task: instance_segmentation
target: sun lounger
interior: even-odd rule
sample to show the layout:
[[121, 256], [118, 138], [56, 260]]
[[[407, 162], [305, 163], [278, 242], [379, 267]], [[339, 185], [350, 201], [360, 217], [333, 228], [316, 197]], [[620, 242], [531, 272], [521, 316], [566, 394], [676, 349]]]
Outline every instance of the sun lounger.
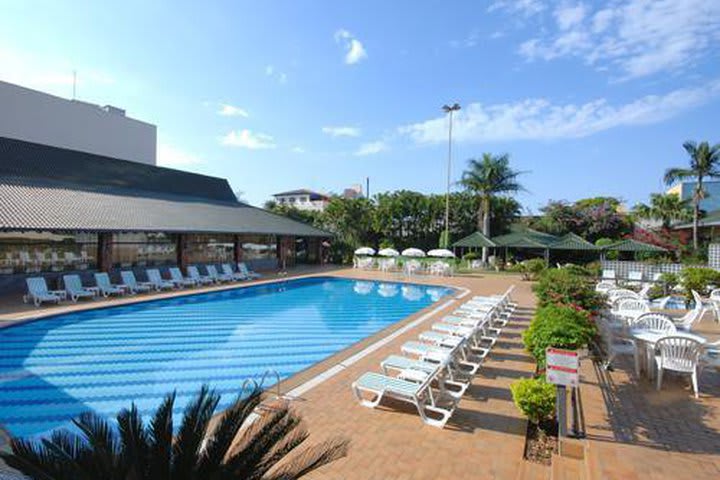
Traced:
[[[432, 392], [431, 382], [436, 378], [432, 375], [428, 375], [423, 382], [409, 381], [372, 372], [367, 372], [352, 384], [352, 389], [359, 402], [364, 406], [374, 408], [382, 402], [383, 398], [388, 397], [413, 404], [416, 408], [423, 422], [431, 426], [443, 428], [453, 413], [455, 404], [451, 404], [451, 408], [442, 408], [437, 406]], [[363, 397], [363, 393], [370, 393], [374, 398], [368, 399]], [[439, 419], [432, 418], [429, 414], [439, 415]]]
[[210, 276], [200, 275], [198, 268], [195, 266], [190, 266], [187, 268], [188, 276], [194, 280], [198, 283], [202, 285], [207, 285], [215, 283], [215, 282]]
[[231, 275], [223, 274], [218, 273], [217, 268], [213, 265], [206, 265], [206, 269], [209, 277], [213, 279], [217, 283], [224, 283], [232, 281], [233, 277]]
[[131, 271], [121, 271], [121, 277], [123, 284], [127, 286], [131, 294], [142, 293], [149, 292], [150, 290], [154, 290], [154, 285], [149, 282], [138, 282], [133, 272]]
[[113, 285], [111, 282], [108, 274], [104, 272], [99, 272], [94, 274], [96, 284], [100, 292], [104, 297], [108, 297], [111, 295], [124, 295], [126, 292], [124, 286], [117, 285]]
[[169, 268], [170, 277], [170, 281], [174, 283], [176, 287], [181, 288], [188, 286], [192, 287], [197, 285], [197, 282], [193, 279], [188, 277], [184, 277], [182, 273], [178, 267]]
[[238, 271], [250, 279], [258, 279], [262, 277], [262, 275], [248, 269], [248, 268], [244, 262], [239, 262], [238, 265]]
[[[458, 381], [454, 377], [454, 373], [448, 364], [435, 363], [413, 359], [399, 355], [391, 355], [381, 362], [381, 367], [385, 375], [390, 376], [391, 372], [398, 374], [404, 371], [415, 370], [422, 372], [427, 375], [433, 375], [437, 372], [439, 373], [436, 378], [441, 395], [448, 395], [453, 398], [460, 399], [471, 383]], [[412, 381], [408, 376], [402, 378]]]
[[[418, 341], [409, 341], [402, 345], [401, 350], [404, 354], [420, 358], [420, 359], [441, 362], [451, 362], [451, 365], [456, 366], [456, 370], [461, 371], [466, 374], [474, 375], [480, 367], [480, 362], [473, 362], [469, 360], [464, 350], [465, 342], [460, 342], [452, 347], [445, 347], [436, 345], [432, 345]], [[466, 367], [462, 369], [459, 367]]]
[[46, 302], [58, 303], [67, 298], [65, 290], [49, 290], [45, 278], [41, 277], [32, 277], [26, 278], [26, 282], [28, 291], [26, 295], [24, 295], [23, 300], [25, 303], [32, 302], [37, 307]]
[[221, 267], [224, 274], [230, 276], [233, 280], [238, 281], [243, 281], [248, 279], [248, 277], [244, 275], [240, 272], [234, 272], [230, 264], [224, 263], [221, 266]]
[[152, 284], [155, 289], [159, 291], [162, 290], [171, 290], [175, 288], [175, 284], [173, 282], [162, 279], [161, 275], [158, 269], [147, 269], [146, 272], [149, 284]]
[[96, 292], [91, 289], [83, 287], [79, 276], [75, 274], [63, 275], [63, 282], [68, 296], [73, 302], [77, 302], [81, 298], [93, 298], [96, 296]]

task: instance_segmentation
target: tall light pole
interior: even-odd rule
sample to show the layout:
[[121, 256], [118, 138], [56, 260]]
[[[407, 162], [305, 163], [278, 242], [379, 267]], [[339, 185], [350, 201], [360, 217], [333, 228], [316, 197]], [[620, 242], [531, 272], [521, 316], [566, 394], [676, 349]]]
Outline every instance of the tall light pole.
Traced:
[[442, 110], [449, 115], [449, 126], [448, 149], [447, 171], [447, 175], [445, 215], [445, 225], [444, 242], [446, 243], [445, 248], [449, 247], [449, 224], [450, 194], [451, 172], [452, 148], [452, 137], [453, 117], [453, 113], [460, 110], [461, 106], [457, 103], [455, 103], [451, 106], [447, 105], [443, 105]]

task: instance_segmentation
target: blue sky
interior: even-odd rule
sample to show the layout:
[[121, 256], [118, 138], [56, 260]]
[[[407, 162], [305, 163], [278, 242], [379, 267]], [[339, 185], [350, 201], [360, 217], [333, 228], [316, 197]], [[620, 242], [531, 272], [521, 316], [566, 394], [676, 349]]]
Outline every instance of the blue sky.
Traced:
[[453, 177], [456, 181], [467, 159], [485, 152], [509, 153], [515, 168], [529, 172], [521, 178], [528, 191], [520, 200], [532, 210], [552, 199], [572, 200], [593, 195], [616, 195], [633, 204], [662, 189], [663, 169], [688, 162], [681, 145], [686, 139], [720, 141], [720, 2], [708, 0], [616, 0], [592, 2], [527, 0], [455, 1], [241, 1], [107, 2], [0, 0], [0, 79], [67, 97], [72, 93], [72, 70], [78, 71], [78, 98], [125, 108], [130, 116], [158, 124], [160, 164], [224, 177], [252, 203], [261, 204], [275, 192], [302, 187], [337, 192], [370, 176], [372, 193], [402, 188], [428, 192], [444, 192], [448, 124], [439, 107], [455, 100], [464, 106], [455, 121]]

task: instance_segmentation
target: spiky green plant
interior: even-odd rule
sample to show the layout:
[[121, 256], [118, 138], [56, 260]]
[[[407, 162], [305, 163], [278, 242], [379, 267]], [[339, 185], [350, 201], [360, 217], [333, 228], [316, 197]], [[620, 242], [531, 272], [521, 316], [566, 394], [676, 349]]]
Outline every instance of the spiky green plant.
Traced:
[[288, 480], [298, 478], [345, 455], [347, 450], [347, 440], [335, 439], [304, 449], [297, 449], [308, 439], [308, 432], [302, 427], [300, 417], [285, 405], [275, 408], [249, 426], [242, 427], [261, 400], [261, 391], [257, 388], [244, 398], [238, 398], [233, 405], [220, 415], [216, 422], [211, 422], [220, 399], [219, 395], [203, 386], [195, 399], [186, 407], [178, 433], [174, 436], [172, 413], [175, 400], [175, 393], [168, 395], [156, 411], [146, 426], [135, 404], [117, 415], [118, 428], [114, 428], [104, 419], [93, 413], [85, 413], [73, 421], [80, 434], [64, 429], [55, 430], [50, 437], [37, 441], [14, 438], [10, 442], [12, 453], [0, 453], [0, 457], [10, 466], [32, 479], [41, 480], [217, 480], [233, 479], [254, 480]]

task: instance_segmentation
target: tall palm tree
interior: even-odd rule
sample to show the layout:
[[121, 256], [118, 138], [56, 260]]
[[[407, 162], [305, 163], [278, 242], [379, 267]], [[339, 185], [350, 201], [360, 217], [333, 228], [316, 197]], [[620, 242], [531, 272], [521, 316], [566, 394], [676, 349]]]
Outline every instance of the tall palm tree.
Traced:
[[665, 183], [669, 185], [681, 180], [693, 178], [696, 183], [693, 193], [692, 201], [693, 205], [693, 247], [696, 252], [698, 249], [698, 228], [700, 213], [700, 202], [705, 196], [705, 192], [703, 187], [703, 183], [706, 178], [713, 178], [720, 177], [720, 143], [710, 147], [708, 142], [697, 143], [693, 141], [687, 141], [682, 145], [690, 157], [690, 168], [671, 168], [666, 170], [664, 177]]
[[73, 422], [80, 434], [63, 429], [54, 431], [49, 438], [36, 441], [11, 439], [12, 453], [0, 453], [0, 457], [11, 467], [35, 480], [223, 480], [227, 479], [258, 480], [285, 480], [296, 479], [346, 454], [347, 441], [335, 439], [305, 450], [291, 459], [286, 458], [307, 439], [308, 433], [302, 428], [300, 418], [286, 406], [278, 407], [243, 429], [243, 425], [261, 400], [261, 391], [257, 388], [248, 396], [238, 400], [222, 414], [214, 427], [209, 426], [221, 396], [203, 386], [198, 395], [186, 408], [179, 430], [174, 434], [172, 414], [176, 393], [168, 394], [149, 423], [145, 426], [135, 404], [117, 415], [118, 428], [111, 427], [106, 420], [92, 413], [83, 414]]
[[651, 194], [649, 205], [641, 203], [636, 205], [633, 210], [636, 217], [652, 220], [658, 220], [662, 222], [662, 229], [669, 229], [673, 222], [682, 221], [689, 221], [693, 216], [693, 210], [690, 208], [688, 200], [681, 200], [678, 194], [657, 194]]
[[[478, 219], [478, 227], [486, 237], [490, 237], [490, 230], [491, 208], [493, 197], [504, 194], [510, 194], [525, 190], [516, 178], [523, 173], [512, 169], [509, 164], [509, 154], [495, 155], [484, 152], [481, 159], [469, 159], [468, 167], [463, 174], [460, 184], [472, 192], [479, 198]], [[487, 261], [487, 249], [483, 248], [483, 261]]]

